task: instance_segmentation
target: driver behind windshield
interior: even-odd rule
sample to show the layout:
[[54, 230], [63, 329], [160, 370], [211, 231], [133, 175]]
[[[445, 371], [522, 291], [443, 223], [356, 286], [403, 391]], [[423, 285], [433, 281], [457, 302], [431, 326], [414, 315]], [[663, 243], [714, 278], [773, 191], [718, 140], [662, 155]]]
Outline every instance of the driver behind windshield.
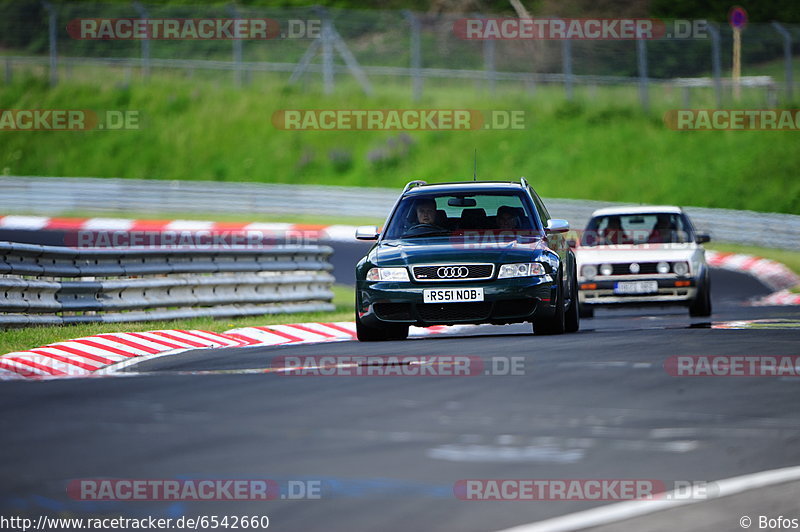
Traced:
[[417, 220], [417, 224], [421, 224], [436, 225], [436, 215], [437, 209], [435, 200], [430, 198], [424, 198], [417, 201], [415, 205], [415, 209]]

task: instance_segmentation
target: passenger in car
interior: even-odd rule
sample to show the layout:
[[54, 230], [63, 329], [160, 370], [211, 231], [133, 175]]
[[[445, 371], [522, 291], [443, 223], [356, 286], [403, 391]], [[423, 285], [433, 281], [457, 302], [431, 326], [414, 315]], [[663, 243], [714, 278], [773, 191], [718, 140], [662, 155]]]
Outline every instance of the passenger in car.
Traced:
[[657, 221], [648, 239], [648, 243], [671, 243], [676, 241], [676, 234], [675, 236], [676, 229], [672, 221], [671, 215], [661, 214], [657, 216]]
[[520, 221], [515, 208], [504, 205], [498, 208], [495, 220], [497, 229], [504, 230], [512, 230], [520, 228]]
[[607, 224], [603, 232], [603, 238], [606, 244], [618, 245], [631, 244], [634, 242], [626, 235], [621, 223], [621, 220], [619, 216], [609, 216], [607, 219]]

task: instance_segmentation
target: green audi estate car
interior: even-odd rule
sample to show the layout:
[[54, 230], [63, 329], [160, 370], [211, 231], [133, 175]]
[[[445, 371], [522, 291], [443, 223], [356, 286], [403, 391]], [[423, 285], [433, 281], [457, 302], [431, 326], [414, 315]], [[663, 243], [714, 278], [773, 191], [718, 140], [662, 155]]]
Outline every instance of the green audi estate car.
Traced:
[[406, 339], [410, 325], [421, 326], [467, 324], [502, 324], [531, 322], [534, 334], [557, 334], [577, 331], [579, 327], [576, 260], [564, 234], [570, 229], [567, 220], [551, 218], [543, 202], [523, 177], [519, 182], [482, 181], [429, 184], [423, 181], [413, 181], [407, 184], [381, 231], [375, 226], [358, 227], [355, 238], [377, 241], [356, 266], [356, 319], [358, 340], [365, 341]]

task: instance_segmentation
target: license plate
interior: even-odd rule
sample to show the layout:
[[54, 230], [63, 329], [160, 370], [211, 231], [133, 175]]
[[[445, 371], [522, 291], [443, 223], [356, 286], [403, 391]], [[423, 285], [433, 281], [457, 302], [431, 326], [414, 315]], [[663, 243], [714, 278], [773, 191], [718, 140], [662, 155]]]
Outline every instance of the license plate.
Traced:
[[427, 289], [423, 290], [423, 299], [424, 303], [470, 302], [479, 302], [484, 301], [484, 295], [483, 288], [459, 288], [455, 289]]
[[658, 292], [658, 281], [632, 281], [630, 282], [617, 282], [614, 287], [614, 294], [649, 294]]

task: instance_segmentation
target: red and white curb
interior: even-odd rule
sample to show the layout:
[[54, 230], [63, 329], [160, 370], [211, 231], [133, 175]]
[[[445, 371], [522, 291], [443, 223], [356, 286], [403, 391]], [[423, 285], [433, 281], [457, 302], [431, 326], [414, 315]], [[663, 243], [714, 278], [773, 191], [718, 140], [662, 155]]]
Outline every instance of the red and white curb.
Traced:
[[43, 230], [74, 231], [109, 231], [132, 232], [186, 233], [207, 232], [212, 234], [233, 233], [300, 234], [310, 239], [345, 242], [355, 241], [355, 226], [345, 225], [296, 224], [288, 223], [242, 223], [187, 220], [139, 220], [116, 218], [69, 218], [34, 216], [7, 215], [0, 217], [0, 229], [38, 231]]
[[200, 348], [236, 347], [251, 344], [245, 340], [209, 331], [191, 330], [162, 330], [158, 331], [102, 334], [60, 342], [29, 350], [10, 353], [0, 356], [0, 377], [44, 378], [57, 377], [85, 376], [107, 367], [133, 358], [158, 354], [171, 353]]
[[[81, 377], [112, 372], [148, 358], [175, 354], [194, 349], [236, 347], [290, 345], [355, 340], [355, 322], [331, 322], [327, 323], [307, 323], [238, 328], [221, 333], [198, 330], [165, 330], [142, 332], [102, 334], [60, 342], [24, 351], [8, 353], [0, 357], [0, 379], [28, 378], [33, 379], [44, 379], [66, 377]], [[461, 330], [466, 326], [435, 326], [426, 328], [411, 327], [410, 336], [419, 337], [433, 334], [454, 333]]]
[[800, 293], [791, 293], [790, 288], [800, 285], [800, 277], [782, 263], [759, 257], [744, 254], [724, 253], [706, 250], [706, 260], [709, 266], [749, 274], [759, 279], [776, 292], [751, 302], [752, 305], [759, 306], [784, 305], [800, 305]]

